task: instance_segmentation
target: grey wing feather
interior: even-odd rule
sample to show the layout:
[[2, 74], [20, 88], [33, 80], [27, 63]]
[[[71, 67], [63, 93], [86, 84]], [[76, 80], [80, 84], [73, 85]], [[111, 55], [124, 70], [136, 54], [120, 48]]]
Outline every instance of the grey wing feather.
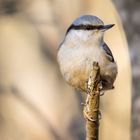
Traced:
[[114, 62], [114, 58], [112, 53], [110, 49], [109, 48], [105, 42], [102, 46], [102, 47], [106, 53], [108, 58], [111, 62]]

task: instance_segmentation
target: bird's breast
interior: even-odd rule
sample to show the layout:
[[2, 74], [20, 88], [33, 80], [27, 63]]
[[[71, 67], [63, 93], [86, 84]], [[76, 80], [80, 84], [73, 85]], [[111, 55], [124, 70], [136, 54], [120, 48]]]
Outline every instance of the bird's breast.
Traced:
[[70, 47], [62, 46], [59, 51], [58, 54], [58, 59], [60, 66], [61, 71], [65, 79], [68, 83], [76, 88], [79, 88], [84, 89], [85, 87], [85, 83], [89, 76], [89, 74], [91, 70], [93, 62], [96, 61], [98, 62], [100, 58], [100, 52], [99, 48], [95, 47], [85, 46], [78, 46]]

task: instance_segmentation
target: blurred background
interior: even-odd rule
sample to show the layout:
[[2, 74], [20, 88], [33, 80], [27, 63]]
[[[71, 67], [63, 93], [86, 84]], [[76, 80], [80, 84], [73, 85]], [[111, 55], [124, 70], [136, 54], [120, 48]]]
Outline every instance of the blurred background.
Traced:
[[114, 0], [114, 3], [120, 15], [123, 25], [127, 38], [127, 39], [129, 46], [129, 52], [131, 60], [132, 72], [133, 81], [132, 96], [132, 139], [135, 140], [139, 140], [140, 138], [140, 99], [140, 93], [139, 95], [140, 87], [140, 54], [139, 56], [140, 49], [139, 45], [140, 43], [140, 39], [139, 41], [140, 35], [140, 28], [139, 30], [140, 20], [139, 16], [140, 14], [140, 1], [136, 0], [122, 0], [124, 1], [118, 0]]
[[138, 45], [139, 43], [140, 31], [138, 27], [140, 20], [139, 16], [140, 12], [139, 8], [140, 4], [139, 0], [111, 0], [73, 0], [69, 1], [63, 0], [0, 0], [0, 140], [81, 140], [85, 140], [85, 122], [82, 113], [83, 106], [80, 104], [84, 101], [84, 97], [78, 92], [66, 84], [61, 75], [56, 59], [58, 47], [64, 37], [66, 30], [75, 18], [84, 14], [91, 14], [100, 17], [106, 24], [111, 23], [115, 23], [115, 27], [113, 28], [105, 34], [105, 40], [111, 49], [117, 62], [119, 69], [119, 73], [115, 85], [115, 89], [106, 93], [101, 99], [101, 106], [102, 118], [100, 122], [100, 140], [129, 140], [140, 140], [140, 105], [139, 86], [140, 73], [139, 69], [140, 63], [139, 49]]

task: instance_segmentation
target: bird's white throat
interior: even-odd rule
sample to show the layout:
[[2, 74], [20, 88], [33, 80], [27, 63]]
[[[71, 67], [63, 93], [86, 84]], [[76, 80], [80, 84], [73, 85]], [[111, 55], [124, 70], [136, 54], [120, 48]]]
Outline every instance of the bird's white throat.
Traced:
[[80, 43], [87, 45], [96, 44], [97, 46], [101, 45], [101, 44], [103, 41], [103, 36], [104, 34], [105, 33], [96, 31], [92, 32], [94, 31], [79, 30], [75, 31], [77, 30], [74, 30], [70, 31], [66, 38], [66, 41], [68, 41], [78, 44], [78, 43], [82, 44]]

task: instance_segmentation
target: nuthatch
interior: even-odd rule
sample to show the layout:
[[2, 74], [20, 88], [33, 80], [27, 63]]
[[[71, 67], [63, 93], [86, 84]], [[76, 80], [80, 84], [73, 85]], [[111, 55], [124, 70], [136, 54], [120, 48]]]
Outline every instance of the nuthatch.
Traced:
[[65, 37], [59, 48], [57, 57], [61, 72], [64, 78], [69, 84], [77, 89], [84, 91], [86, 90], [86, 85], [85, 87], [86, 82], [88, 79], [93, 66], [93, 62], [98, 62], [98, 63], [100, 67], [101, 80], [103, 88], [103, 90], [108, 90], [113, 88], [113, 85], [117, 75], [117, 65], [115, 61], [111, 51], [107, 45], [104, 41], [103, 36], [104, 38], [104, 32], [114, 26], [114, 24], [104, 25], [103, 21], [97, 17], [95, 16], [87, 15], [83, 15], [85, 16], [78, 17], [67, 30]]

